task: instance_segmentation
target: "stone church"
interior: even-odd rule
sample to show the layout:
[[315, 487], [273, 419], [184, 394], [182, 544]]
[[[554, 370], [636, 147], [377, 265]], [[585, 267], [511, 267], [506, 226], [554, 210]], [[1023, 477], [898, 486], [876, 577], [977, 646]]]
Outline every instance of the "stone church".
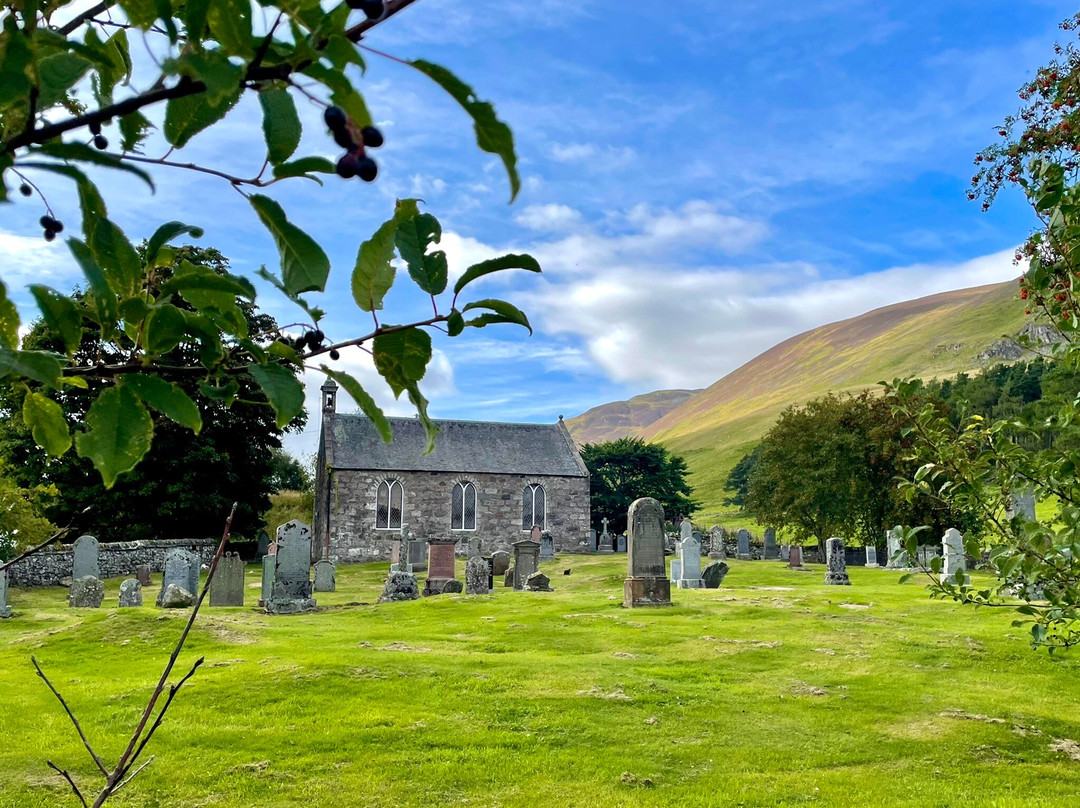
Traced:
[[589, 474], [562, 419], [555, 424], [523, 424], [440, 420], [434, 451], [425, 454], [426, 438], [422, 424], [416, 418], [390, 418], [394, 439], [387, 445], [367, 416], [339, 414], [336, 410], [337, 385], [330, 379], [322, 387], [322, 420], [316, 472], [313, 554], [349, 563], [389, 559], [392, 541], [400, 536], [402, 525], [408, 525], [413, 539], [456, 538], [460, 554], [478, 537], [484, 554], [527, 537], [535, 524], [552, 535], [556, 551], [584, 550], [590, 526]]

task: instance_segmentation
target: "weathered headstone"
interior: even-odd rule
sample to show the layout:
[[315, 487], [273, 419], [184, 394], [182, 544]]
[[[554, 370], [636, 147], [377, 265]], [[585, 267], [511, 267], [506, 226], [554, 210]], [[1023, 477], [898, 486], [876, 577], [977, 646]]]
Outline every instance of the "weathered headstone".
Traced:
[[75, 580], [86, 577], [101, 578], [99, 559], [99, 542], [93, 535], [82, 535], [73, 543], [73, 562], [72, 579]]
[[870, 545], [865, 548], [866, 554], [866, 566], [875, 568], [879, 567], [877, 560], [877, 550], [876, 546]]
[[737, 533], [737, 558], [741, 560], [748, 560], [751, 558], [750, 547], [750, 532], [746, 529], [739, 529]]
[[709, 532], [710, 536], [709, 557], [716, 560], [724, 559], [726, 556], [724, 545], [724, 531], [718, 524], [711, 527]]
[[260, 608], [265, 608], [272, 594], [276, 568], [276, 555], [269, 555], [263, 556], [260, 599], [258, 604]]
[[1010, 519], [1017, 516], [1021, 517], [1026, 521], [1036, 521], [1035, 508], [1035, 501], [1034, 492], [1030, 490], [1024, 491], [1012, 491], [1010, 506], [1007, 510], [1007, 515]]
[[196, 601], [196, 595], [175, 584], [169, 584], [159, 595], [157, 605], [162, 608], [185, 608], [193, 606]]
[[917, 556], [919, 561], [919, 565], [923, 567], [928, 567], [931, 559], [938, 554], [936, 548], [928, 545], [922, 545], [917, 548]]
[[511, 557], [509, 552], [502, 550], [498, 550], [492, 553], [492, 571], [493, 575], [498, 576], [504, 575], [506, 571], [510, 566], [511, 562]]
[[216, 607], [244, 606], [244, 586], [245, 564], [242, 558], [236, 553], [228, 552], [220, 559], [211, 583], [209, 598], [209, 606]]
[[602, 532], [599, 541], [598, 550], [598, 554], [610, 554], [614, 553], [614, 549], [611, 535], [608, 527], [609, 521], [606, 517], [602, 519]]
[[963, 535], [954, 528], [950, 528], [945, 531], [942, 541], [944, 556], [940, 576], [940, 581], [950, 580], [957, 584], [956, 575], [960, 572], [964, 584], [970, 583], [970, 578], [966, 572], [966, 560], [963, 545]]
[[463, 592], [463, 585], [461, 581], [456, 579], [450, 579], [443, 584], [441, 592], [438, 594], [459, 594]]
[[390, 572], [387, 576], [382, 594], [377, 600], [381, 603], [420, 599], [419, 585], [414, 574], [403, 572]]
[[128, 578], [123, 581], [120, 586], [118, 604], [119, 608], [139, 607], [143, 606], [142, 587], [139, 581], [135, 578]]
[[624, 606], [630, 608], [649, 606], [671, 605], [670, 582], [667, 576], [664, 554], [665, 537], [663, 508], [658, 501], [652, 498], [641, 498], [631, 504], [628, 511], [628, 576], [624, 582]]
[[681, 574], [676, 586], [681, 589], [693, 589], [704, 588], [704, 583], [701, 578], [701, 549], [699, 535], [695, 532], [680, 542]]
[[886, 566], [887, 569], [902, 569], [911, 566], [906, 550], [903, 550], [901, 544], [901, 528], [899, 526], [886, 530], [886, 535], [888, 558]]
[[614, 537], [615, 547], [614, 545], [615, 552], [625, 553], [627, 549], [627, 539], [625, 535], [621, 534]]
[[479, 555], [469, 558], [465, 566], [465, 593], [472, 595], [489, 594], [489, 569], [487, 561]]
[[514, 572], [513, 585], [515, 590], [522, 590], [529, 576], [538, 571], [539, 553], [539, 546], [529, 539], [513, 543], [514, 553], [514, 559], [513, 568]]
[[714, 589], [719, 587], [729, 570], [729, 566], [724, 561], [716, 560], [708, 564], [702, 572], [702, 578], [705, 588]]
[[504, 574], [503, 581], [504, 587], [514, 587], [514, 569], [512, 565], [507, 568]]
[[693, 533], [693, 527], [691, 519], [683, 519], [680, 523], [680, 531], [679, 542], [691, 537]]
[[270, 543], [270, 538], [268, 534], [265, 530], [260, 530], [257, 537], [257, 552], [256, 557], [260, 559], [264, 556], [267, 555]]
[[8, 591], [8, 574], [6, 569], [0, 571], [0, 619], [11, 618], [12, 611], [7, 601]]
[[764, 530], [764, 560], [776, 560], [779, 556], [776, 541], [776, 532], [774, 528], [769, 527]]
[[589, 529], [588, 546], [588, 552], [593, 553], [597, 552], [598, 542], [598, 535], [596, 529]]
[[407, 558], [410, 566], [414, 572], [427, 570], [427, 542], [422, 539], [413, 539], [408, 542]]
[[487, 568], [488, 578], [487, 576], [488, 593], [494, 593], [494, 563], [492, 557], [484, 557], [483, 559]]
[[446, 589], [447, 582], [455, 579], [455, 551], [456, 539], [450, 538], [428, 539], [428, 559], [427, 568], [428, 574], [423, 592], [424, 596], [442, 594]]
[[780, 560], [786, 563], [789, 559], [789, 545], [781, 545], [780, 548], [779, 560]]
[[826, 558], [827, 570], [824, 583], [830, 585], [850, 585], [850, 580], [846, 568], [846, 558], [843, 538], [834, 538], [827, 539], [826, 546]]
[[543, 532], [540, 538], [540, 558], [543, 560], [551, 560], [555, 558], [553, 538], [549, 532]]
[[789, 547], [788, 566], [791, 568], [803, 568], [802, 557], [802, 547], [799, 545], [793, 545]]
[[530, 531], [530, 539], [535, 543], [539, 544], [541, 541], [542, 533], [541, 528], [537, 525], [533, 525]]
[[278, 549], [274, 566], [274, 577], [270, 596], [265, 605], [266, 611], [271, 614], [293, 614], [313, 611], [316, 607], [316, 602], [312, 597], [311, 568], [311, 530], [307, 524], [294, 520], [278, 527], [276, 538]]
[[91, 576], [84, 576], [73, 581], [69, 591], [69, 606], [73, 608], [101, 608], [104, 596], [104, 584], [99, 578]]
[[328, 560], [320, 560], [314, 564], [313, 568], [314, 572], [313, 591], [318, 592], [336, 592], [336, 567], [334, 563]]
[[550, 580], [548, 576], [541, 572], [536, 572], [528, 576], [523, 590], [537, 592], [549, 592], [554, 591], [550, 584]]
[[196, 554], [184, 549], [176, 548], [166, 553], [163, 576], [162, 588], [158, 595], [156, 603], [159, 607], [163, 606], [163, 599], [166, 589], [170, 586], [176, 586], [189, 594], [194, 598], [198, 594], [199, 586], [200, 558]]
[[407, 555], [407, 550], [403, 551], [403, 542], [399, 539], [393, 539], [391, 543], [390, 561], [392, 570], [396, 566], [401, 564], [403, 555]]
[[670, 582], [677, 586], [681, 576], [681, 560], [672, 558], [671, 563]]
[[141, 587], [146, 587], [151, 585], [151, 570], [149, 565], [146, 564], [136, 565], [136, 577]]

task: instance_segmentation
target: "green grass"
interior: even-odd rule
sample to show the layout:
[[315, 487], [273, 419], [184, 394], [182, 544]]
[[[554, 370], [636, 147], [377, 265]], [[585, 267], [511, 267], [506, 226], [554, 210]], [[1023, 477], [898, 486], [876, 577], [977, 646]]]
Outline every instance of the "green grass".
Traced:
[[[1074, 805], [1080, 786], [1080, 763], [1050, 748], [1055, 739], [1080, 739], [1080, 659], [1032, 651], [1008, 611], [972, 610], [928, 599], [922, 585], [899, 585], [897, 573], [854, 568], [851, 588], [825, 587], [820, 566], [811, 573], [792, 572], [777, 562], [737, 562], [720, 590], [676, 591], [672, 609], [620, 609], [625, 558], [563, 557], [546, 566], [556, 593], [516, 593], [498, 586], [493, 597], [446, 596], [407, 603], [374, 606], [386, 565], [341, 567], [338, 593], [319, 595], [319, 613], [273, 618], [248, 608], [205, 610], [179, 662], [184, 671], [199, 654], [208, 661], [185, 688], [149, 749], [158, 759], [116, 798], [115, 805], [148, 808], [479, 806], [901, 806], [1006, 808]], [[58, 704], [34, 674], [28, 658], [35, 653], [108, 761], [116, 758], [180, 630], [187, 611], [67, 609], [62, 588], [13, 591], [14, 619], [0, 622], [0, 807], [75, 805], [45, 761], [50, 759], [88, 784], [94, 771]], [[258, 569], [248, 570], [249, 603], [257, 599]], [[106, 601], [115, 603], [119, 580], [109, 580]]]

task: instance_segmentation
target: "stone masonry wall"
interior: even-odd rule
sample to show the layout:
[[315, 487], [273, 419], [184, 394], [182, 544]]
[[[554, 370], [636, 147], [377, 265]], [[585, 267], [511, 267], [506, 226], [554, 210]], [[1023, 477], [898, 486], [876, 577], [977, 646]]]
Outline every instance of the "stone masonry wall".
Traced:
[[[169, 550], [176, 548], [188, 549], [198, 554], [204, 564], [209, 564], [217, 548], [218, 539], [182, 539], [178, 540], [159, 540], [101, 544], [99, 552], [99, 563], [102, 575], [107, 578], [129, 575], [134, 576], [137, 565], [148, 564], [153, 572], [162, 572], [164, 564], [164, 557]], [[42, 586], [58, 584], [62, 579], [71, 577], [73, 564], [73, 552], [70, 545], [64, 545], [58, 548], [48, 548], [13, 565], [8, 571], [10, 584], [18, 586]]]
[[[409, 525], [413, 539], [457, 537], [456, 554], [466, 556], [470, 539], [480, 537], [482, 552], [486, 554], [529, 536], [529, 530], [522, 530], [522, 493], [526, 484], [542, 484], [546, 494], [546, 530], [551, 533], [557, 552], [584, 552], [590, 521], [589, 478], [487, 474], [455, 474], [443, 472], [378, 472], [335, 470], [332, 477], [330, 501], [330, 557], [347, 563], [389, 559], [392, 540], [398, 537], [399, 530], [375, 530], [375, 521], [378, 484], [385, 479], [395, 479], [402, 483], [404, 490], [402, 522]], [[471, 482], [477, 489], [477, 518], [475, 531], [450, 530], [452, 488], [458, 482]], [[316, 516], [315, 544], [326, 542], [326, 536], [321, 517]]]

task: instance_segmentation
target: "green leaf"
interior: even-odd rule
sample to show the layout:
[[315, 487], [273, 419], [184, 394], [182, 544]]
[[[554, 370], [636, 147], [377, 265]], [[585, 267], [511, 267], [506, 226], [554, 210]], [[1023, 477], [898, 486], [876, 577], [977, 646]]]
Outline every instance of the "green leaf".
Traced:
[[241, 84], [244, 76], [244, 68], [231, 62], [226, 54], [220, 50], [186, 52], [179, 58], [168, 63], [165, 68], [171, 68], [183, 76], [203, 82], [207, 89], [199, 97], [211, 105], [216, 105], [229, 98]]
[[244, 87], [237, 85], [232, 92], [221, 98], [215, 103], [209, 103], [202, 93], [171, 99], [167, 102], [164, 126], [164, 134], [168, 143], [176, 148], [182, 148], [198, 133], [223, 119], [226, 115], [239, 100]]
[[390, 386], [396, 397], [422, 379], [432, 355], [431, 336], [425, 331], [416, 327], [410, 327], [395, 332], [380, 334], [373, 341], [374, 361], [376, 368]]
[[463, 107], [473, 120], [478, 145], [483, 151], [498, 155], [505, 166], [511, 185], [511, 203], [516, 197], [520, 188], [520, 181], [516, 166], [516, 156], [512, 132], [510, 128], [496, 117], [494, 107], [488, 102], [477, 99], [473, 89], [443, 67], [423, 60], [412, 60], [410, 64], [436, 82]]
[[253, 364], [248, 366], [249, 372], [262, 388], [275, 412], [277, 427], [282, 430], [302, 411], [304, 399], [303, 386], [291, 370], [277, 363], [270, 363], [266, 365]]
[[146, 325], [143, 337], [143, 346], [148, 353], [158, 355], [167, 354], [179, 345], [186, 335], [186, 320], [180, 309], [170, 304], [166, 304], [152, 309], [146, 321]]
[[305, 157], [292, 162], [283, 163], [273, 167], [272, 172], [275, 179], [280, 179], [296, 177], [302, 177], [323, 185], [322, 181], [316, 177], [310, 176], [311, 173], [318, 173], [335, 174], [335, 164], [326, 158], [316, 157]]
[[0, 279], [0, 346], [13, 350], [17, 350], [19, 346], [18, 330], [20, 325], [19, 315], [15, 304], [8, 298], [6, 285]]
[[207, 16], [210, 29], [215, 39], [219, 41], [228, 55], [252, 59], [255, 53], [252, 40], [251, 4], [245, 0], [211, 0]]
[[361, 244], [352, 276], [351, 283], [354, 300], [362, 310], [370, 312], [381, 309], [384, 297], [393, 284], [395, 277], [395, 270], [391, 262], [394, 256], [396, 232], [403, 222], [417, 215], [417, 202], [411, 198], [397, 201], [394, 216], [382, 224], [371, 238]]
[[461, 313], [457, 309], [453, 309], [448, 317], [447, 324], [447, 332], [450, 337], [455, 337], [462, 333], [465, 326], [464, 318]]
[[463, 307], [462, 312], [480, 308], [491, 310], [495, 314], [485, 314], [468, 321], [466, 325], [479, 328], [494, 323], [509, 323], [524, 326], [532, 335], [532, 329], [527, 317], [522, 311], [508, 302], [496, 299], [486, 299], [470, 303]]
[[202, 417], [196, 404], [179, 385], [165, 381], [159, 377], [147, 374], [127, 374], [122, 381], [123, 385], [132, 389], [144, 403], [153, 408], [180, 425], [190, 428], [196, 434], [200, 433], [202, 426]]
[[198, 308], [234, 304], [237, 297], [255, 300], [256, 292], [252, 284], [245, 278], [228, 273], [221, 273], [209, 267], [184, 261], [175, 271], [171, 278], [162, 286], [162, 293], [178, 292], [190, 303]]
[[432, 421], [427, 410], [428, 401], [420, 392], [414, 381], [408, 388], [408, 397], [416, 408], [418, 417], [425, 429], [426, 439], [425, 453], [429, 453], [434, 449], [436, 437], [440, 430], [439, 426]]
[[538, 273], [542, 270], [535, 258], [527, 254], [508, 254], [503, 256], [478, 263], [469, 267], [456, 282], [454, 289], [455, 295], [459, 294], [468, 284], [480, 277], [499, 271], [510, 269], [521, 269]]
[[231, 406], [239, 389], [239, 384], [235, 378], [228, 378], [222, 386], [217, 386], [204, 382], [199, 383], [200, 393], [206, 397], [214, 400], [221, 401]]
[[292, 95], [284, 88], [272, 87], [258, 94], [263, 113], [262, 127], [267, 148], [268, 161], [275, 166], [281, 164], [294, 153], [299, 144], [302, 131], [301, 124]]
[[153, 422], [146, 408], [131, 389], [122, 384], [104, 389], [93, 403], [86, 416], [87, 431], [76, 435], [75, 442], [78, 455], [90, 459], [102, 477], [106, 489], [111, 489], [119, 475], [134, 468], [150, 449], [153, 433]]
[[119, 127], [122, 137], [121, 148], [125, 151], [133, 151], [147, 136], [153, 125], [141, 112], [133, 112], [119, 118]]
[[9, 376], [17, 378], [27, 378], [52, 387], [58, 387], [62, 371], [62, 364], [58, 355], [50, 352], [42, 351], [31, 351], [11, 350], [0, 347], [0, 379]]
[[153, 264], [161, 247], [181, 235], [187, 234], [196, 239], [202, 238], [204, 232], [201, 227], [187, 225], [178, 221], [173, 221], [159, 226], [148, 242], [146, 252], [146, 258], [147, 264]]
[[43, 394], [36, 392], [29, 392], [24, 399], [22, 414], [25, 425], [30, 428], [35, 443], [51, 455], [58, 457], [64, 454], [72, 444], [69, 428], [59, 404]]
[[80, 161], [115, 169], [129, 173], [141, 179], [154, 191], [155, 187], [151, 177], [147, 172], [128, 163], [123, 162], [120, 158], [92, 148], [82, 143], [53, 141], [29, 149], [31, 153], [45, 155], [66, 161], [71, 160]]
[[385, 443], [391, 443], [393, 436], [392, 428], [387, 418], [371, 396], [367, 393], [359, 382], [349, 374], [331, 369], [325, 365], [321, 365], [320, 369], [330, 378], [337, 382], [357, 404], [361, 410], [373, 423]]
[[363, 98], [355, 89], [342, 70], [330, 68], [318, 62], [314, 62], [303, 68], [302, 72], [323, 84], [331, 90], [330, 99], [333, 104], [340, 106], [358, 127], [362, 127], [370, 125], [372, 121], [369, 111]]
[[0, 61], [0, 111], [23, 103], [28, 96], [31, 88], [30, 71], [33, 55], [26, 37], [15, 21], [14, 14], [8, 13], [3, 22], [4, 46]]
[[33, 285], [29, 287], [42, 313], [44, 322], [50, 333], [60, 337], [68, 353], [75, 351], [81, 343], [83, 333], [82, 328], [82, 317], [74, 301], [49, 287], [41, 285]]
[[120, 228], [109, 220], [104, 218], [97, 221], [89, 246], [96, 263], [102, 268], [110, 287], [121, 297], [129, 296], [141, 288], [142, 276], [142, 264], [137, 253]]
[[206, 26], [210, 2], [206, 0], [186, 0], [181, 13], [184, 21], [188, 40], [192, 42], [199, 42], [202, 38]]
[[86, 75], [92, 64], [87, 58], [69, 52], [60, 52], [41, 58], [37, 64], [39, 79], [39, 108], [46, 109], [54, 105], [66, 97], [69, 90]]
[[119, 4], [126, 14], [131, 23], [144, 30], [150, 28], [158, 17], [157, 7], [154, 0], [119, 0]]
[[443, 251], [428, 252], [430, 245], [439, 243], [442, 233], [439, 221], [431, 214], [423, 213], [400, 223], [395, 236], [395, 243], [402, 259], [407, 263], [409, 274], [422, 290], [432, 295], [441, 294], [446, 288], [448, 277], [447, 257]]
[[291, 296], [310, 291], [323, 291], [330, 269], [330, 263], [324, 251], [310, 236], [288, 221], [283, 210], [277, 202], [265, 196], [255, 194], [250, 197], [250, 201], [260, 219], [270, 232], [274, 239], [281, 257], [282, 281], [287, 294]]
[[69, 248], [81, 268], [89, 286], [89, 295], [95, 311], [98, 324], [102, 327], [102, 336], [106, 339], [110, 338], [114, 332], [117, 319], [118, 299], [110, 287], [104, 273], [94, 260], [90, 250], [86, 244], [72, 237], [68, 242]]

